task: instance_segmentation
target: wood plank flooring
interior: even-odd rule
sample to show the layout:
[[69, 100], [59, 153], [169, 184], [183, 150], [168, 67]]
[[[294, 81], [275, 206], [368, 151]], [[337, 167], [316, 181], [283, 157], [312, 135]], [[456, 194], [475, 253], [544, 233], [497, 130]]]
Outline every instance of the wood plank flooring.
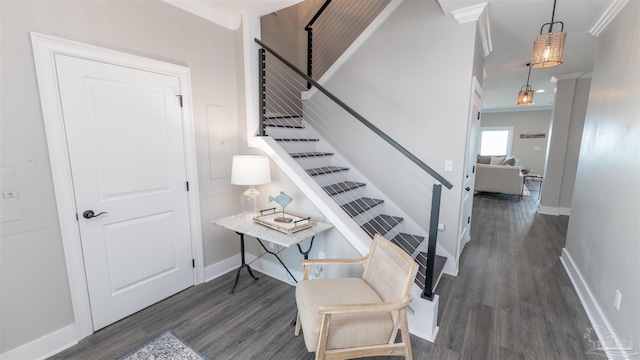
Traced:
[[[440, 296], [439, 322], [440, 332], [434, 344], [412, 336], [413, 359], [590, 359], [586, 353], [592, 346], [582, 337], [591, 326], [576, 294], [558, 258], [564, 245], [568, 218], [536, 214], [537, 194], [534, 190], [533, 195], [520, 201], [514, 196], [478, 193], [475, 197], [471, 239], [463, 253], [458, 277], [444, 275], [436, 291]], [[171, 330], [211, 360], [238, 359], [313, 359], [315, 354], [306, 352], [302, 336], [295, 337], [290, 323], [295, 313], [294, 287], [259, 273], [260, 280], [255, 281], [243, 271], [238, 287], [232, 296], [228, 292], [233, 283], [235, 271], [210, 282], [193, 287], [105, 328], [82, 340], [79, 344], [56, 355], [51, 359], [116, 359], [127, 354], [166, 330]]]

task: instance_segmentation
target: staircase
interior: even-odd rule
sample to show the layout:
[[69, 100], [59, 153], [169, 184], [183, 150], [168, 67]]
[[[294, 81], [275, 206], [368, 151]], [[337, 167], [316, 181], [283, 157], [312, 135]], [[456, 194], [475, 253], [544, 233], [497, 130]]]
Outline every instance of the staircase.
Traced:
[[[332, 148], [327, 142], [322, 140], [317, 132], [299, 116], [269, 117], [265, 122], [266, 135], [274, 139], [319, 187], [335, 201], [346, 214], [371, 238], [377, 233], [381, 234], [403, 249], [413, 257], [420, 266], [415, 283], [424, 290], [427, 276], [426, 266], [427, 262], [427, 242], [424, 241], [427, 235], [416, 225], [407, 219], [400, 209], [396, 206], [358, 171]], [[448, 258], [436, 254], [434, 273], [431, 288], [435, 288]]]
[[[455, 271], [455, 259], [437, 241], [442, 186], [450, 189], [454, 185], [322, 86], [309, 75], [319, 75], [308, 63], [309, 76], [256, 38], [258, 46], [259, 76], [259, 103], [260, 113], [256, 136], [249, 139], [252, 146], [261, 148], [296, 185], [359, 253], [366, 254], [374, 234], [379, 233], [406, 251], [420, 266], [411, 295], [413, 300], [408, 309], [407, 314], [411, 333], [429, 341], [434, 341], [438, 331], [437, 320], [439, 297], [433, 291], [446, 267], [448, 272]], [[372, 24], [381, 22], [380, 17], [389, 15], [401, 0], [391, 0]], [[405, 210], [395, 204], [393, 198], [402, 203]], [[371, 25], [365, 32], [375, 31]]]

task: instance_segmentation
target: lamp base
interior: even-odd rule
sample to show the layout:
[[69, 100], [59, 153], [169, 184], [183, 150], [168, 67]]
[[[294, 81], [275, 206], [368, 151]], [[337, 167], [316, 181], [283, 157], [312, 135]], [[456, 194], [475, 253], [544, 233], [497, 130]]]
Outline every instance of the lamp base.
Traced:
[[260, 192], [252, 186], [247, 190], [240, 195], [241, 214], [243, 218], [252, 219], [257, 213], [257, 202]]

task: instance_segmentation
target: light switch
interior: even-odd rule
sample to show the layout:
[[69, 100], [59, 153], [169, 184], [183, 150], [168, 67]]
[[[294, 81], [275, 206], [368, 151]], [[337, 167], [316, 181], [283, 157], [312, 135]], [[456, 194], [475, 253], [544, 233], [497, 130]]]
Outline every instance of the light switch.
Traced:
[[536, 151], [540, 151], [541, 150], [541, 146], [535, 146], [534, 149]]
[[3, 199], [8, 199], [17, 198], [18, 196], [18, 195], [16, 190], [9, 190], [7, 191], [2, 191]]
[[452, 161], [450, 160], [446, 160], [445, 163], [445, 170], [443, 171], [450, 172], [452, 171]]
[[0, 235], [4, 237], [35, 230], [44, 227], [42, 211], [42, 202], [38, 186], [38, 179], [39, 179], [34, 160], [27, 157], [1, 157], [0, 160]]

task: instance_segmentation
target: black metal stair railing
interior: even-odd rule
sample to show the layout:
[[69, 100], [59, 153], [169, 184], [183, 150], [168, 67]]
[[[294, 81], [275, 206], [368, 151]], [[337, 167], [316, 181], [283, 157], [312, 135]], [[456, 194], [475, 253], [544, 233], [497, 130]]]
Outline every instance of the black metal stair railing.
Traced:
[[[391, 0], [326, 0], [303, 29], [307, 32], [307, 75], [311, 78], [318, 80], [338, 58], [387, 5]], [[307, 87], [310, 88], [310, 82]]]
[[[423, 286], [423, 298], [432, 299], [435, 282], [434, 273], [436, 262], [437, 231], [439, 218], [442, 185], [449, 189], [454, 186], [441, 175], [341, 100], [259, 40], [255, 39], [259, 46], [260, 80], [259, 88], [260, 98], [260, 125], [258, 133], [263, 136], [267, 135], [266, 127], [291, 128], [303, 128], [299, 119], [304, 113], [311, 118], [335, 119], [336, 115], [330, 112], [322, 102], [314, 103], [309, 99], [303, 106], [300, 94], [305, 91], [307, 82], [315, 87], [333, 107], [357, 120], [356, 124], [360, 124], [369, 129], [375, 138], [380, 139], [382, 143], [395, 149], [403, 161], [410, 166], [416, 166], [431, 179], [432, 187], [429, 196], [424, 197], [432, 202], [430, 208], [426, 207], [418, 213], [430, 211], [428, 240], [426, 246], [421, 242], [423, 237], [400, 233], [397, 237], [404, 238], [413, 237], [418, 245], [405, 250], [413, 255], [420, 265], [420, 259], [427, 259], [421, 266], [424, 272], [423, 278], [420, 282]], [[366, 185], [349, 181], [343, 181], [336, 184], [324, 186], [326, 192], [341, 199], [343, 209], [354, 217], [361, 216], [361, 209], [351, 209], [355, 203], [357, 207], [375, 207], [382, 202], [375, 199], [364, 198], [360, 199], [349, 198], [342, 194]], [[376, 214], [362, 221], [368, 221], [361, 227], [368, 233], [384, 228], [386, 232], [404, 219], [382, 214]], [[339, 174], [348, 169], [337, 166], [326, 166], [307, 170], [310, 176], [325, 174]], [[299, 158], [333, 156], [333, 153], [318, 152], [295, 152], [290, 154]], [[304, 144], [315, 143], [317, 139], [299, 139], [281, 138], [276, 140], [292, 144]], [[280, 77], [270, 73], [285, 74]], [[416, 202], [420, 202], [419, 198], [416, 194]], [[418, 189], [423, 195], [427, 192]]]

